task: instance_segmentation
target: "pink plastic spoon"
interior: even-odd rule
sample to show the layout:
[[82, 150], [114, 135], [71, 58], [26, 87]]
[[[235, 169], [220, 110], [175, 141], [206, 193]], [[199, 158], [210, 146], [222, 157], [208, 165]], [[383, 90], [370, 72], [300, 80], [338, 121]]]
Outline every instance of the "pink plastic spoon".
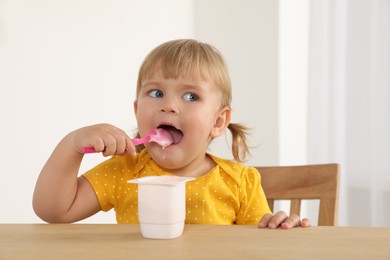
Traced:
[[[157, 128], [159, 129], [154, 129], [149, 132], [148, 135], [142, 138], [138, 138], [134, 139], [131, 140], [134, 145], [138, 145], [143, 144], [149, 142], [155, 142], [164, 148], [174, 143], [174, 141], [173, 137], [169, 131], [161, 128]], [[82, 153], [83, 152], [84, 154], [91, 153], [96, 153], [96, 150], [92, 147], [83, 147]]]

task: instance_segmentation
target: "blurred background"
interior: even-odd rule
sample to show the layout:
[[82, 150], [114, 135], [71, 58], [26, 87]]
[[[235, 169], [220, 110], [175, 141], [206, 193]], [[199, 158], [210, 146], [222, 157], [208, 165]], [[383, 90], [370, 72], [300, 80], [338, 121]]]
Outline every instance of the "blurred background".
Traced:
[[[138, 69], [145, 55], [160, 43], [177, 38], [193, 38], [213, 44], [223, 53], [229, 66], [233, 87], [233, 121], [243, 123], [252, 128], [250, 139], [253, 150], [248, 165], [292, 165], [322, 163], [339, 163], [341, 167], [339, 226], [390, 226], [390, 0], [131, 0], [35, 0], [0, 0], [0, 104], [1, 126], [0, 130], [1, 190], [0, 223], [43, 223], [32, 211], [31, 201], [36, 179], [43, 165], [60, 139], [72, 130], [91, 124], [106, 122], [127, 130], [134, 129], [133, 103]], [[210, 153], [232, 159], [229, 147], [229, 136], [216, 139], [210, 147]], [[86, 223], [115, 223], [114, 212], [98, 214], [82, 222]], [[104, 159], [100, 154], [86, 155], [81, 168], [82, 173]], [[311, 218], [316, 202], [308, 202], [303, 215]]]

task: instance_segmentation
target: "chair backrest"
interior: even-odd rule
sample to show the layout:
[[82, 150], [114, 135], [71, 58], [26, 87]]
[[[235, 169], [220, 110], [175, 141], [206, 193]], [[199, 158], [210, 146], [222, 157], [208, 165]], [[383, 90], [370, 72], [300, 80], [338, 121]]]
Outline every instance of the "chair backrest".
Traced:
[[339, 185], [339, 164], [321, 164], [319, 165], [285, 166], [255, 167], [260, 172], [262, 185], [270, 207], [272, 211], [275, 200], [291, 200], [290, 213], [300, 215], [301, 200], [317, 199], [320, 201], [318, 217], [318, 226], [333, 226], [337, 225]]

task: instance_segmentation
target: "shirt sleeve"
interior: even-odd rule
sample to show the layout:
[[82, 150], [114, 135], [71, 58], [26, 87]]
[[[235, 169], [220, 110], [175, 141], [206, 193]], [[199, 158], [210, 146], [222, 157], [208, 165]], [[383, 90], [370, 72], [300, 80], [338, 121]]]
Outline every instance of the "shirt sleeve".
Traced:
[[244, 224], [246, 225], [257, 224], [265, 214], [273, 214], [269, 208], [265, 194], [261, 185], [261, 177], [256, 168], [250, 167], [245, 174], [243, 180], [241, 184], [241, 193], [242, 195], [240, 209], [237, 216], [236, 224]]
[[95, 192], [96, 196], [103, 211], [108, 211], [113, 208], [115, 204], [117, 180], [116, 169], [118, 168], [117, 163], [117, 158], [113, 157], [101, 163], [92, 169], [83, 174], [82, 176], [87, 179]]

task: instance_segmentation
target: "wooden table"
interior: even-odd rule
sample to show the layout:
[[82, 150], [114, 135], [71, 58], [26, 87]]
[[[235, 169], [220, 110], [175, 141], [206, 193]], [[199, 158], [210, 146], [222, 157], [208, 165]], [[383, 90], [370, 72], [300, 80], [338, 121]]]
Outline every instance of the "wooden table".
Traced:
[[290, 230], [281, 230], [259, 229], [254, 226], [240, 226], [186, 225], [182, 237], [170, 240], [156, 240], [143, 238], [138, 225], [90, 224], [0, 224], [0, 259], [145, 259], [269, 259], [390, 259], [390, 228], [321, 227], [297, 228]]

